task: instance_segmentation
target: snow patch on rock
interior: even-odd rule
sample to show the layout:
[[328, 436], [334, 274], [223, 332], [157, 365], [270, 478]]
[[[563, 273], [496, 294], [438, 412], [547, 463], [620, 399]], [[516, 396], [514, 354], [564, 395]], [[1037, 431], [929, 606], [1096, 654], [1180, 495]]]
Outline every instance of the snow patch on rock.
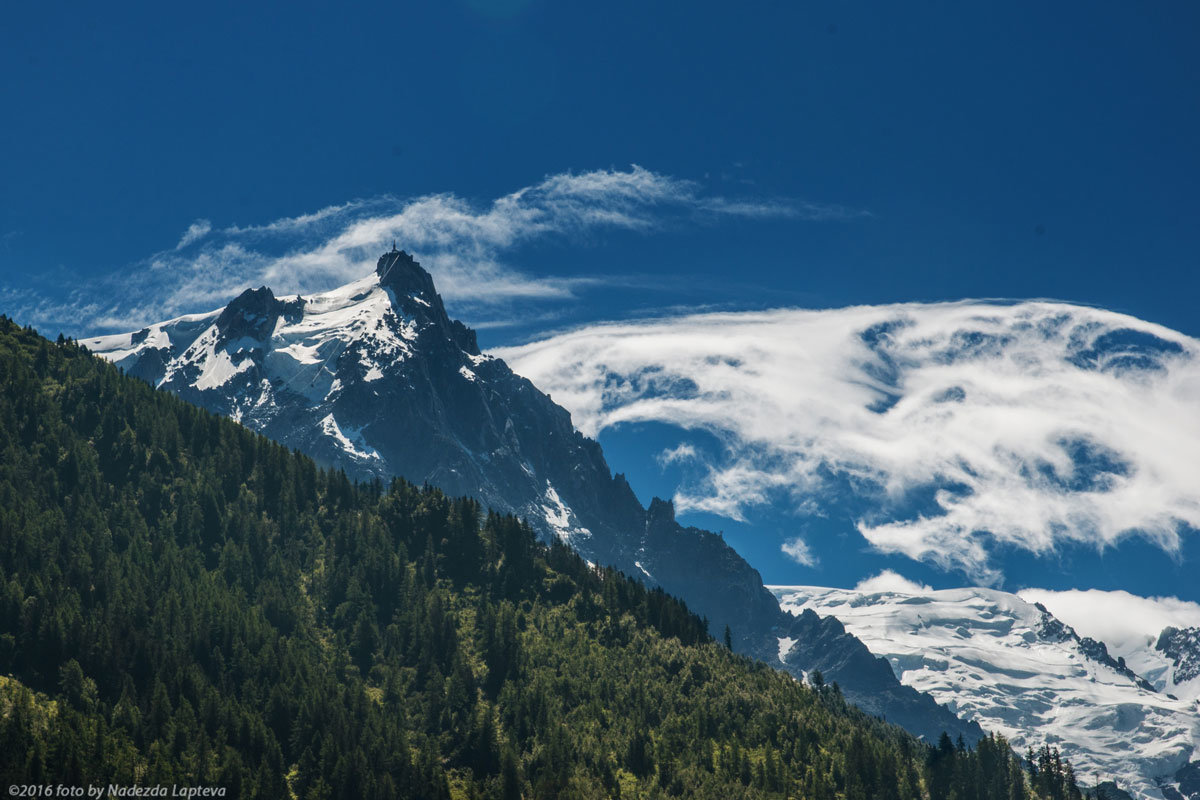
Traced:
[[787, 654], [793, 647], [797, 640], [796, 638], [790, 637], [779, 637], [778, 640], [779, 644], [778, 655], [780, 662], [784, 662]]
[[365, 444], [359, 430], [350, 428], [345, 433], [331, 413], [321, 420], [322, 432], [337, 442], [346, 453], [358, 459], [379, 459], [380, 457], [377, 451]]
[[572, 512], [561, 499], [552, 485], [547, 481], [540, 509], [541, 516], [560, 539], [565, 542], [570, 543], [580, 538], [590, 536], [590, 530], [579, 525]]

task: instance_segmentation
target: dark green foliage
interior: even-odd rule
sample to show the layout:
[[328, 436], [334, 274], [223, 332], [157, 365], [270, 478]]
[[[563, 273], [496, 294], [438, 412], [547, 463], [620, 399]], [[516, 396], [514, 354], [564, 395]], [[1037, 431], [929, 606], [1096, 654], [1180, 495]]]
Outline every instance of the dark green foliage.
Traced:
[[[0, 669], [13, 677], [0, 678], [0, 783], [223, 785], [232, 797], [290, 798], [767, 797], [1011, 800], [1028, 796], [1024, 774], [1002, 739], [985, 739], [973, 752], [946, 742], [932, 749], [846, 705], [836, 687], [807, 688], [710, 640], [704, 623], [679, 602], [610, 570], [594, 570], [563, 545], [539, 545], [524, 523], [404, 482], [359, 486], [245, 430], [126, 377], [66, 340], [53, 344], [0, 319]], [[1032, 786], [1048, 800], [1076, 800], [1070, 768], [1055, 755], [1049, 768], [1038, 763]]]
[[1069, 762], [1062, 758], [1057, 749], [1046, 746], [1036, 753], [1031, 749], [1027, 752], [1026, 761], [1033, 786], [1041, 795], [1049, 800], [1082, 800], [1082, 795], [1077, 786], [1073, 769]]

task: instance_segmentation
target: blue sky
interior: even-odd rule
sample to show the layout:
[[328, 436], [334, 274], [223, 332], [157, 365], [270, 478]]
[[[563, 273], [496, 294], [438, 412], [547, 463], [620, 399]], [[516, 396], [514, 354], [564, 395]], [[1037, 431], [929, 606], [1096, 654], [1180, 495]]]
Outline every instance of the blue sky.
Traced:
[[[834, 308], [848, 305], [978, 298], [1055, 298], [1108, 308], [1198, 337], [1200, 133], [1200, 9], [1193, 3], [741, 3], [448, 1], [355, 6], [236, 4], [10, 4], [0, 18], [0, 300], [17, 319], [78, 335], [217, 306], [238, 284], [261, 281], [299, 290], [335, 283], [361, 264], [310, 258], [305, 272], [287, 261], [355, 223], [391, 218], [431, 195], [456, 213], [494, 218], [498, 199], [533, 186], [515, 205], [537, 219], [505, 217], [506, 236], [472, 233], [464, 250], [421, 241], [454, 313], [479, 326], [484, 346], [512, 345], [571, 325], [688, 309]], [[1041, 580], [1115, 582], [1153, 592], [1156, 574], [1186, 588], [1191, 560], [1134, 541], [1125, 545], [1138, 575], [1110, 577], [1118, 560], [1068, 545], [1039, 560], [1015, 553], [1012, 568]], [[652, 464], [642, 436], [604, 434], [613, 465], [639, 477], [639, 492], [669, 491], [672, 473]], [[698, 516], [695, 521], [726, 529], [773, 581], [807, 576], [777, 559], [768, 519], [740, 533], [737, 525]], [[843, 584], [884, 562], [855, 543], [823, 553], [820, 579]], [[634, 198], [557, 193], [546, 177], [597, 173], [637, 185]], [[514, 289], [497, 297], [470, 294], [472, 268]], [[616, 224], [578, 213], [577, 202], [626, 216]], [[322, 219], [263, 231], [263, 226], [324, 210]], [[912, 567], [922, 581], [951, 580], [930, 567]]]
[[843, 225], [774, 224], [715, 227], [659, 237], [613, 238], [523, 254], [535, 273], [632, 271], [704, 275], [718, 298], [744, 282], [819, 305], [974, 296], [1048, 296], [1101, 304], [1195, 334], [1196, 210], [1200, 10], [1193, 3], [919, 4], [767, 3], [622, 3], [477, 2], [328, 5], [209, 4], [202, 13], [169, 4], [13, 4], [6, 9], [0, 36], [3, 174], [0, 267], [9, 286], [119, 269], [173, 243], [199, 217], [221, 224], [259, 224], [359, 198], [444, 192], [488, 200], [550, 174], [638, 164], [660, 173], [704, 182], [713, 192], [796, 198], [869, 211], [871, 217]]

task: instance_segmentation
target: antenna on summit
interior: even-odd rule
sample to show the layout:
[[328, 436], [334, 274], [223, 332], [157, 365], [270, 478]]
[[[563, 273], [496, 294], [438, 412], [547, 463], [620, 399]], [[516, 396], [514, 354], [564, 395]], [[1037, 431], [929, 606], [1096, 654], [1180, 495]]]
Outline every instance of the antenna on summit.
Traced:
[[393, 240], [393, 245], [391, 253], [392, 252], [397, 252], [396, 242], [397, 241]]

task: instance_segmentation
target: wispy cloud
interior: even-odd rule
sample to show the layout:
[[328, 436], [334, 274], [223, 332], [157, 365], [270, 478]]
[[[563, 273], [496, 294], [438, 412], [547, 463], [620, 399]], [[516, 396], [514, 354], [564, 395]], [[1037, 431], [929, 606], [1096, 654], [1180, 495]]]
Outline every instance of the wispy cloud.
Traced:
[[784, 541], [781, 545], [781, 552], [793, 561], [803, 566], [813, 568], [818, 565], [818, 560], [802, 537], [795, 537]]
[[380, 251], [396, 243], [414, 253], [434, 275], [440, 291], [459, 312], [522, 301], [565, 301], [610, 276], [535, 276], [508, 262], [505, 254], [521, 245], [547, 237], [576, 238], [613, 230], [647, 231], [680, 224], [704, 224], [718, 217], [824, 219], [850, 218], [855, 215], [837, 207], [771, 198], [731, 198], [708, 194], [700, 184], [634, 166], [628, 169], [558, 174], [488, 202], [479, 203], [448, 192], [404, 199], [388, 196], [337, 204], [305, 214], [260, 224], [217, 227], [207, 218], [194, 221], [175, 244], [116, 276], [82, 285], [73, 296], [51, 302], [35, 298], [24, 303], [23, 316], [79, 334], [134, 327], [175, 315], [218, 307], [244, 288], [267, 284], [279, 294], [319, 292], [369, 274]]
[[665, 467], [671, 464], [685, 462], [694, 460], [698, 457], [698, 453], [695, 447], [687, 443], [682, 443], [675, 447], [664, 450], [657, 455], [656, 459], [661, 466]]
[[757, 506], [783, 502], [801, 516], [857, 496], [872, 512], [854, 512], [858, 530], [875, 548], [965, 571], [980, 581], [998, 580], [991, 554], [1000, 545], [1047, 555], [1069, 541], [1105, 548], [1135, 533], [1173, 553], [1184, 531], [1200, 527], [1200, 341], [1174, 331], [1104, 310], [1047, 302], [1005, 304], [965, 303], [703, 314], [633, 323], [594, 326], [496, 353], [571, 411], [576, 424], [589, 435], [629, 422], [661, 422], [714, 435], [725, 451], [707, 465], [707, 474], [678, 488], [675, 501], [682, 514], [695, 509], [745, 521]]
[[1017, 592], [1027, 602], [1040, 602], [1059, 619], [1074, 628], [1080, 635], [1092, 637], [1107, 644], [1113, 654], [1128, 657], [1153, 646], [1162, 630], [1168, 626], [1177, 628], [1200, 627], [1200, 604], [1171, 597], [1141, 597], [1125, 591], [1083, 590], [1054, 591], [1034, 588]]
[[180, 250], [198, 241], [210, 233], [212, 229], [211, 221], [204, 219], [199, 219], [192, 223], [184, 233], [175, 248], [176, 250]]

